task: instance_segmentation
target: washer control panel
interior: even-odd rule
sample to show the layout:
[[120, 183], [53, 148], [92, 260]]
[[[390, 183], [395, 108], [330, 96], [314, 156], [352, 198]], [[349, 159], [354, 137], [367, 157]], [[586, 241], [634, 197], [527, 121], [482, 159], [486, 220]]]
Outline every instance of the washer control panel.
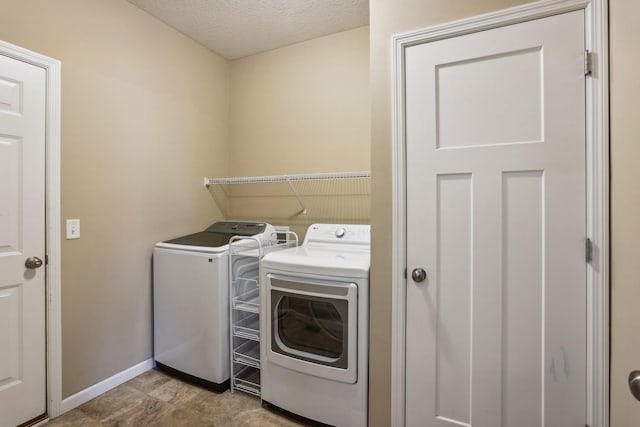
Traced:
[[356, 224], [312, 224], [307, 230], [306, 236], [303, 244], [314, 243], [346, 244], [357, 245], [370, 245], [370, 225]]

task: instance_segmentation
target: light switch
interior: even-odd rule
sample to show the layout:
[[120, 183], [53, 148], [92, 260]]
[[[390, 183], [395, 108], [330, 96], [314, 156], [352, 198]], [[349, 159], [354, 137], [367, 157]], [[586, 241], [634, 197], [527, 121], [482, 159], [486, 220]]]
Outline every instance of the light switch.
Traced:
[[80, 219], [67, 219], [66, 222], [66, 239], [79, 239], [80, 237]]

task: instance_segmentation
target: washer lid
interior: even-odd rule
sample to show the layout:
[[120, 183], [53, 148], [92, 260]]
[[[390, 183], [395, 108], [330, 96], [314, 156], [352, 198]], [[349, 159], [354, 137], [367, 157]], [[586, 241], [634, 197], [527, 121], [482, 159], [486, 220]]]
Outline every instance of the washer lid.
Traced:
[[252, 236], [264, 233], [267, 228], [267, 224], [263, 223], [234, 221], [218, 221], [203, 231], [191, 234], [162, 242], [162, 243], [172, 245], [188, 246], [207, 247], [212, 248], [225, 246], [224, 251], [232, 236]]
[[350, 278], [368, 278], [370, 265], [370, 248], [352, 247], [345, 245], [311, 245], [307, 244], [299, 247], [268, 253], [261, 261], [261, 267], [296, 273], [295, 272]]
[[230, 233], [220, 233], [205, 231], [200, 232], [180, 237], [162, 242], [170, 244], [188, 246], [217, 247], [228, 245], [229, 239], [234, 235]]

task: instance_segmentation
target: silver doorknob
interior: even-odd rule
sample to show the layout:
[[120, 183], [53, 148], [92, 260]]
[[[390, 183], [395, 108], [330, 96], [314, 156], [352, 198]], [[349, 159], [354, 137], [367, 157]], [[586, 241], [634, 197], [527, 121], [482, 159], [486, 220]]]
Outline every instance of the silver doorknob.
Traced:
[[40, 267], [43, 265], [43, 261], [40, 258], [36, 257], [29, 257], [25, 262], [25, 267], [29, 269], [35, 269]]
[[629, 387], [632, 394], [637, 400], [640, 400], [640, 371], [636, 370], [635, 370], [630, 373], [628, 381], [629, 383]]
[[426, 271], [422, 268], [415, 268], [414, 270], [413, 268], [411, 275], [412, 279], [416, 282], [420, 282], [424, 281], [427, 277], [427, 275]]

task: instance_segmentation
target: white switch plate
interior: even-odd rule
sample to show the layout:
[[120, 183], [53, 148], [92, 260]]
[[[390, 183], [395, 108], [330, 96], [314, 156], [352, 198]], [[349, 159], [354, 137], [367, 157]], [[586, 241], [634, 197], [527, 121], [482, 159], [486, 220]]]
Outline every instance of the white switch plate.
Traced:
[[67, 219], [66, 222], [66, 239], [79, 239], [80, 237], [80, 219]]

